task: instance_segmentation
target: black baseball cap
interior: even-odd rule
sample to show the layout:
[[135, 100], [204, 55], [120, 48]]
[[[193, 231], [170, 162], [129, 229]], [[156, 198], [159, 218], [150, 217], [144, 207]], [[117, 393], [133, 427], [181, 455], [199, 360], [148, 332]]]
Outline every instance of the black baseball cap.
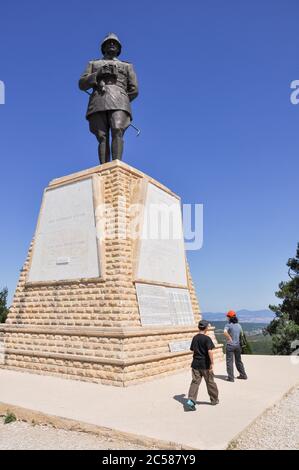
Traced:
[[208, 327], [209, 326], [209, 322], [205, 320], [200, 320], [198, 324], [198, 328], [200, 329], [204, 329]]

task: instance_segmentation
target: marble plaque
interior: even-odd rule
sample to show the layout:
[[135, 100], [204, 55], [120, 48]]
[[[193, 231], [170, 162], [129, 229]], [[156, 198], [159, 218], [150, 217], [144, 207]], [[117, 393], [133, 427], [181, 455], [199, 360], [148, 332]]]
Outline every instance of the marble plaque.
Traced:
[[152, 285], [148, 284], [136, 283], [136, 287], [140, 316], [142, 325], [194, 325], [194, 319], [189, 292], [187, 289], [168, 288], [168, 287]]
[[182, 340], [178, 341], [174, 341], [169, 343], [169, 346], [170, 352], [177, 352], [186, 351], [190, 351], [191, 341], [192, 340]]
[[83, 278], [94, 278], [100, 276], [93, 201], [92, 178], [46, 190], [37, 229], [35, 236], [33, 254], [28, 278], [28, 282], [68, 280]]
[[189, 291], [187, 289], [173, 288], [166, 288], [171, 308], [172, 323], [176, 325], [190, 325], [194, 323], [194, 318]]
[[179, 200], [175, 197], [151, 183], [148, 183], [146, 199], [144, 209], [143, 228], [142, 226], [139, 255], [137, 267], [136, 279], [182, 285], [187, 287], [186, 265], [185, 256], [181, 209]]
[[143, 326], [148, 325], [171, 325], [171, 318], [170, 311], [169, 298], [166, 290], [164, 287], [145, 284], [136, 283], [136, 287], [140, 314], [141, 322]]

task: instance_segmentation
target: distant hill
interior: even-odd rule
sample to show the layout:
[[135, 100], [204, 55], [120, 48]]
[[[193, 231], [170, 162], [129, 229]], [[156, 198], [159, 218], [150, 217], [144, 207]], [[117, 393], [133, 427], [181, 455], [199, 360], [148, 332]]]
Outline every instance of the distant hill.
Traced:
[[[270, 323], [273, 318], [275, 317], [274, 313], [267, 309], [263, 310], [252, 311], [243, 309], [236, 312], [238, 317], [241, 322], [246, 323]], [[211, 322], [216, 321], [224, 321], [226, 317], [226, 312], [217, 313], [209, 312], [205, 312], [201, 314], [203, 318]]]

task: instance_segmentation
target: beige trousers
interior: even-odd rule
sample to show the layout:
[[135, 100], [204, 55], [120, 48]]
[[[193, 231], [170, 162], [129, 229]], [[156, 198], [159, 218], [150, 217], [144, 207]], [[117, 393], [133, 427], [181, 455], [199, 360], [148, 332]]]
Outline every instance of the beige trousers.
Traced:
[[218, 388], [214, 380], [214, 375], [212, 371], [205, 369], [192, 369], [192, 381], [189, 389], [188, 398], [195, 402], [197, 399], [199, 386], [203, 377], [205, 381], [207, 388], [208, 393], [210, 397], [211, 402], [214, 402], [218, 400]]

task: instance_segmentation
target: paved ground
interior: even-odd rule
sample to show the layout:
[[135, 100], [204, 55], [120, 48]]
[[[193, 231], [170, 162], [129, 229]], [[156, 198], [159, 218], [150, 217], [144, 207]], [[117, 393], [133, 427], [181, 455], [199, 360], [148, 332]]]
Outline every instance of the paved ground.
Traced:
[[[140, 446], [126, 442], [118, 441], [108, 438], [101, 438], [89, 433], [68, 431], [47, 426], [33, 425], [22, 422], [16, 422], [6, 425], [0, 420], [0, 450], [103, 450], [122, 450], [127, 449], [138, 450], [145, 449], [145, 446]], [[297, 388], [284, 398], [259, 418], [246, 430], [241, 435], [236, 441], [231, 444], [231, 449], [242, 450], [265, 450], [269, 449], [278, 450], [299, 450], [299, 388]]]
[[249, 377], [249, 381], [237, 381], [230, 383], [224, 381], [226, 364], [222, 363], [216, 365], [215, 373], [220, 392], [220, 404], [213, 407], [209, 403], [204, 384], [201, 387], [197, 412], [184, 412], [184, 403], [190, 380], [189, 371], [127, 388], [113, 387], [4, 370], [0, 370], [0, 402], [74, 420], [141, 436], [145, 436], [159, 440], [176, 443], [189, 447], [200, 449], [219, 449], [226, 448], [230, 442], [256, 418], [299, 382], [299, 366], [292, 364], [289, 357], [269, 356], [244, 356], [245, 365]]

